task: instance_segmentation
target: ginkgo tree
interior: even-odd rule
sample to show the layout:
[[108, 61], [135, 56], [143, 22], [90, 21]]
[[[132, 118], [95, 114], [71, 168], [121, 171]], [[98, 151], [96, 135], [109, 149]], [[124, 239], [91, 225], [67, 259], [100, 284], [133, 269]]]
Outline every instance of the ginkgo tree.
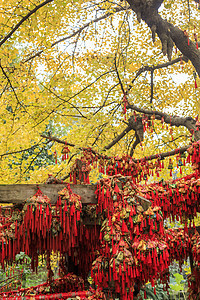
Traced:
[[[151, 0], [103, 1], [99, 0], [83, 1], [53, 0], [39, 1], [35, 0], [1, 1], [0, 8], [0, 76], [1, 84], [0, 97], [1, 101], [0, 112], [1, 135], [0, 140], [0, 183], [45, 182], [49, 172], [60, 178], [66, 177], [74, 161], [84, 148], [91, 148], [90, 152], [111, 157], [132, 156], [138, 159], [160, 159], [182, 153], [189, 148], [190, 141], [200, 140], [199, 101], [200, 52], [198, 39], [199, 31], [199, 0], [171, 1]], [[187, 221], [196, 215], [196, 209], [188, 211], [185, 203], [182, 215], [181, 207], [176, 204], [171, 206], [173, 218], [178, 215], [187, 228]], [[142, 195], [151, 198], [160, 205], [158, 192], [152, 193], [140, 187]], [[97, 196], [104, 209], [104, 188], [98, 184]], [[70, 152], [69, 160], [61, 160], [64, 145], [68, 147]], [[173, 187], [169, 186], [165, 189], [170, 195], [176, 192]], [[153, 188], [163, 194], [160, 185], [155, 184]], [[128, 231], [122, 217], [122, 232]], [[191, 184], [188, 190], [198, 182], [188, 178]], [[185, 167], [183, 173], [191, 173], [190, 167]], [[168, 256], [162, 256], [161, 267]], [[159, 234], [163, 236], [163, 227], [159, 227]], [[115, 193], [119, 194], [119, 188], [115, 185]], [[193, 201], [198, 191], [194, 188]], [[141, 237], [136, 226], [136, 236]], [[164, 211], [166, 218], [168, 214], [167, 207]], [[169, 170], [173, 168], [169, 159]], [[143, 283], [147, 281], [147, 277], [142, 279]], [[193, 160], [197, 156], [193, 151]], [[181, 197], [177, 196], [175, 200], [179, 201]]]
[[[138, 0], [120, 1], [62, 1], [58, 0], [34, 1], [23, 0], [19, 1], [1, 1], [0, 12], [1, 27], [0, 32], [0, 57], [1, 103], [0, 112], [1, 134], [0, 154], [1, 158], [0, 183], [20, 183], [30, 180], [34, 182], [44, 182], [48, 173], [58, 174], [62, 177], [82, 147], [90, 147], [99, 152], [114, 156], [125, 154], [140, 158], [149, 155], [168, 153], [166, 157], [173, 153], [174, 149], [188, 146], [191, 138], [200, 140], [200, 133], [198, 129], [199, 97], [200, 53], [198, 48], [199, 20], [199, 0], [183, 1]], [[70, 144], [70, 163], [61, 161], [62, 143], [55, 143], [54, 136]], [[43, 165], [37, 163], [38, 158], [45, 158], [47, 149], [50, 161]], [[56, 157], [62, 164], [55, 164]]]

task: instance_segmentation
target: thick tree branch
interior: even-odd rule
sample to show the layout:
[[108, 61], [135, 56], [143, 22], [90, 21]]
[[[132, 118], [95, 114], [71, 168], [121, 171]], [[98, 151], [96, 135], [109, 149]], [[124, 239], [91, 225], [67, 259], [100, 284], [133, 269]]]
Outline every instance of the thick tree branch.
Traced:
[[[43, 134], [41, 135], [39, 135], [43, 138], [45, 138], [49, 140], [50, 141], [56, 142], [67, 146], [75, 147], [77, 145], [70, 143], [69, 143], [56, 137], [51, 136], [47, 136]], [[100, 154], [94, 150], [90, 148], [90, 151], [99, 158], [106, 157], [106, 156]], [[89, 148], [81, 147], [76, 148], [80, 150], [88, 149]]]
[[[131, 118], [130, 117], [128, 125], [122, 132], [122, 133], [117, 136], [111, 143], [104, 147], [104, 150], [108, 150], [111, 148], [123, 138], [130, 130], [134, 130], [136, 135], [136, 140], [133, 145], [135, 145], [133, 149], [137, 146], [137, 144], [143, 141], [143, 134], [142, 117], [138, 116], [137, 115], [136, 120], [134, 120]], [[65, 145], [75, 147], [75, 144], [69, 143], [56, 137], [48, 136], [42, 134], [41, 137], [45, 138], [52, 141]], [[91, 149], [92, 152], [99, 157], [103, 157], [95, 151]], [[81, 147], [80, 147], [79, 149], [85, 149]]]
[[[138, 162], [147, 161], [155, 159], [163, 159], [166, 157], [173, 156], [175, 155], [184, 153], [191, 145], [186, 145], [188, 146], [181, 147], [168, 152], [165, 152], [148, 156], [140, 159], [131, 159], [135, 162]], [[61, 144], [70, 146], [75, 147], [75, 145], [71, 143], [69, 143], [63, 140], [50, 136], [42, 135], [40, 136], [49, 140], [49, 141], [53, 141]], [[99, 158], [107, 159], [111, 159], [110, 158], [109, 156], [99, 154], [98, 152], [90, 148], [89, 148], [91, 152]], [[138, 143], [142, 142], [140, 141], [142, 140], [138, 137], [136, 137], [136, 141], [134, 142], [135, 146], [136, 147]], [[88, 148], [79, 147], [78, 149], [83, 150]], [[116, 139], [120, 137], [118, 135], [118, 137]], [[123, 133], [125, 133], [124, 130]], [[105, 146], [104, 150], [106, 148]]]
[[[130, 152], [130, 156], [133, 156], [134, 150], [138, 144], [142, 142], [143, 140], [143, 132], [142, 117], [138, 115], [137, 116], [133, 116], [129, 118], [129, 122], [128, 125], [124, 131], [119, 135], [108, 145], [103, 150], [107, 150], [111, 148], [125, 136], [130, 130], [134, 130], [136, 138], [133, 144]], [[183, 118], [175, 116], [175, 117], [167, 115], [168, 114], [161, 113], [157, 111], [150, 111], [142, 109], [138, 109], [137, 111], [147, 114], [157, 116], [159, 120], [163, 117], [165, 117], [165, 119], [170, 125], [170, 118], [171, 120], [171, 125], [173, 126], [177, 126], [179, 120], [179, 126], [180, 126], [184, 124], [184, 122], [193, 121], [193, 119], [191, 118]], [[163, 159], [163, 158], [175, 155], [179, 153], [181, 154], [186, 151], [189, 147], [190, 146], [185, 146], [171, 151], [158, 154], [152, 155], [148, 157], [145, 157], [145, 160], [150, 160], [158, 158]], [[75, 144], [69, 143], [63, 140], [61, 140], [55, 137], [43, 135], [40, 136], [55, 142], [61, 143], [61, 144], [70, 146], [75, 147]], [[91, 149], [92, 152], [100, 158], [101, 157], [107, 158], [105, 157], [107, 156], [102, 155]], [[142, 162], [143, 159], [138, 160]], [[136, 158], [134, 161], [137, 162]], [[85, 149], [83, 148], [78, 148], [81, 149]]]
[[114, 139], [113, 140], [110, 144], [105, 147], [104, 146], [104, 150], [107, 150], [111, 148], [125, 136], [129, 131], [133, 130], [135, 131], [135, 135], [136, 139], [131, 149], [131, 153], [133, 154], [133, 152], [136, 146], [143, 141], [143, 130], [142, 117], [138, 115], [133, 118], [131, 116], [128, 121], [128, 125], [124, 131]]
[[138, 135], [136, 134], [135, 133], [136, 138], [131, 148], [130, 152], [130, 156], [133, 156], [134, 152], [135, 149], [138, 144], [140, 144], [141, 141], [140, 140]]
[[185, 117], [175, 116], [171, 116], [165, 113], [154, 110], [150, 110], [137, 107], [137, 106], [132, 104], [128, 104], [126, 109], [130, 109], [147, 115], [153, 116], [154, 115], [156, 120], [162, 120], [162, 118], [164, 122], [171, 125], [172, 126], [177, 126], [175, 127], [183, 126], [187, 128], [191, 133], [194, 133], [195, 140], [199, 140], [200, 138], [200, 131], [197, 131], [196, 128], [196, 121], [191, 117]]
[[18, 22], [12, 30], [0, 41], [0, 47], [7, 41], [20, 26], [32, 15], [38, 10], [42, 7], [51, 2], [53, 2], [53, 0], [47, 0], [43, 2], [37, 6], [32, 10]]
[[181, 53], [190, 59], [197, 72], [200, 78], [200, 52], [197, 48], [195, 43], [190, 40], [188, 44], [188, 38], [186, 34], [182, 30], [170, 23], [163, 19], [158, 13], [158, 9], [163, 1], [143, 0], [127, 0], [131, 8], [136, 14], [139, 21], [143, 20], [148, 26], [152, 32], [152, 36], [153, 42], [155, 39], [156, 32], [162, 44], [162, 51], [165, 56], [167, 54], [169, 60], [171, 60], [173, 45], [175, 44], [177, 48], [181, 51]]
[[104, 147], [104, 150], [107, 150], [111, 148], [123, 138], [132, 128], [129, 127], [129, 126], [124, 130], [123, 131], [123, 132], [114, 139], [113, 140], [111, 143]]
[[189, 41], [189, 46], [188, 44], [188, 40], [187, 36], [185, 36], [184, 32], [177, 27], [173, 26], [172, 24], [168, 23], [170, 35], [174, 42], [176, 46], [181, 52], [184, 55], [189, 58], [196, 70], [200, 78], [200, 52], [196, 47], [196, 43], [195, 43], [190, 40]]
[[142, 142], [144, 138], [144, 134], [142, 121], [142, 117], [140, 115], [133, 116], [131, 116], [128, 121], [129, 121], [129, 127], [133, 130], [135, 131], [135, 136], [136, 138], [133, 144], [130, 152], [130, 156], [133, 156], [134, 151], [137, 145], [141, 143]]
[[132, 161], [136, 162], [147, 161], [155, 159], [165, 159], [163, 158], [173, 156], [175, 155], [184, 153], [191, 145], [189, 145], [179, 148], [176, 149], [168, 152], [164, 152], [159, 154], [151, 155], [138, 160], [135, 159]]

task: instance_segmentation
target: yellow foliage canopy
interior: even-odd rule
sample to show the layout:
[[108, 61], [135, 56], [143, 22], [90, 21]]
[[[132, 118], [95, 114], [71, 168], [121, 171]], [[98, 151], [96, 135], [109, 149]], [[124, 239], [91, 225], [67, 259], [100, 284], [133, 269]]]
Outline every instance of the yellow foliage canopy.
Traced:
[[[59, 165], [55, 165], [53, 157], [54, 150], [61, 157], [62, 146], [45, 140], [40, 135], [44, 133], [54, 135], [76, 145], [70, 148], [71, 155], [80, 153], [79, 147], [92, 147], [100, 152], [127, 127], [129, 117], [133, 115], [133, 110], [127, 110], [125, 121], [123, 110], [123, 90], [128, 91], [128, 101], [140, 107], [185, 117], [189, 116], [195, 118], [199, 111], [199, 88], [195, 88], [193, 73], [195, 70], [191, 62], [178, 62], [167, 67], [154, 70], [153, 85], [153, 98], [151, 99], [151, 74], [150, 70], [142, 71], [138, 76], [138, 71], [145, 66], [154, 66], [168, 62], [167, 58], [161, 54], [161, 45], [158, 37], [153, 44], [150, 30], [144, 22], [139, 24], [135, 14], [126, 1], [114, 3], [107, 1], [79, 1], [57, 0], [53, 1], [25, 0], [18, 1], [10, 0], [2, 0], [0, 7], [0, 58], [0, 80], [1, 84], [0, 97], [0, 142], [0, 183], [41, 182], [45, 181], [48, 173], [64, 175], [72, 163], [63, 162]], [[153, 127], [144, 134], [143, 147], [137, 146], [133, 156], [140, 157], [169, 150], [186, 144], [191, 133], [184, 127], [173, 127], [173, 140], [170, 131], [170, 126], [162, 125], [160, 121], [155, 121]], [[161, 16], [188, 33], [190, 38], [194, 41], [194, 35], [200, 27], [196, 3], [191, 1], [189, 9], [187, 1], [166, 1], [159, 11]], [[131, 130], [122, 139], [106, 152], [109, 155], [129, 154], [135, 138], [135, 131]], [[177, 58], [182, 54], [174, 48], [172, 60]], [[197, 85], [200, 85], [199, 78], [196, 78]]]

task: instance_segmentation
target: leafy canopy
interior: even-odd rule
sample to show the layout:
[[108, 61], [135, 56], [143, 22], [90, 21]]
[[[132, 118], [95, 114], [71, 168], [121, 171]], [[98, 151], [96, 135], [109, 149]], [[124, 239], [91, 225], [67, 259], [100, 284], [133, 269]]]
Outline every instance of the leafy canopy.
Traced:
[[[144, 71], [137, 77], [138, 70], [144, 66], [154, 66], [168, 62], [167, 57], [162, 55], [159, 37], [153, 44], [150, 30], [144, 22], [138, 23], [136, 15], [127, 2], [67, 0], [41, 1], [15, 0], [2, 0], [0, 7], [0, 45], [0, 79], [1, 83], [0, 100], [0, 122], [1, 126], [0, 137], [0, 183], [22, 183], [29, 179], [33, 182], [43, 182], [49, 173], [66, 174], [66, 169], [70, 166], [65, 161], [59, 166], [54, 163], [53, 154], [56, 149], [59, 158], [63, 146], [44, 139], [40, 135], [44, 133], [54, 135], [76, 145], [70, 148], [71, 154], [80, 152], [79, 147], [92, 147], [100, 152], [127, 127], [128, 119], [134, 112], [128, 109], [125, 119], [123, 112], [123, 91], [129, 90], [128, 101], [140, 107], [185, 117], [190, 116], [195, 118], [199, 111], [199, 88], [195, 89], [193, 72], [194, 68], [190, 61], [186, 63], [181, 61], [166, 68], [159, 68], [153, 71], [153, 97], [151, 102], [151, 71]], [[173, 141], [169, 130], [170, 126], [155, 120], [153, 128], [144, 134], [143, 147], [137, 146], [133, 156], [140, 157], [169, 150], [186, 144], [191, 133], [184, 127], [173, 127]], [[194, 41], [194, 33], [198, 34], [199, 24], [199, 12], [195, 1], [163, 1], [158, 13], [170, 22], [189, 34], [190, 39]], [[105, 153], [109, 155], [128, 154], [136, 137], [133, 129]], [[175, 46], [171, 60], [181, 56], [180, 50], [176, 54]], [[196, 85], [200, 85], [198, 77]]]

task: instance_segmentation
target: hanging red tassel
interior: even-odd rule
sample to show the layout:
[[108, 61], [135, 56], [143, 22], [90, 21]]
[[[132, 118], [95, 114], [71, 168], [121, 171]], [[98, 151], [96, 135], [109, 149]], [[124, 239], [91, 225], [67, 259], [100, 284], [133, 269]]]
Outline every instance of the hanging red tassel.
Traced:
[[66, 146], [65, 145], [62, 151], [62, 155], [63, 153], [62, 157], [62, 161], [65, 161], [67, 157], [68, 160], [68, 154], [70, 151], [68, 147], [67, 146], [67, 142], [65, 142]]
[[122, 224], [122, 233], [128, 232], [128, 229], [126, 224], [123, 219]]
[[198, 49], [198, 46], [197, 35], [198, 34], [194, 33], [194, 37], [196, 44], [196, 49]]
[[66, 154], [65, 152], [62, 156], [62, 161], [65, 161], [66, 159]]
[[56, 163], [57, 165], [57, 153], [55, 149], [54, 154], [55, 165]]
[[197, 80], [197, 75], [195, 71], [193, 71], [193, 75], [195, 82], [195, 89], [197, 89], [197, 85], [196, 78]]
[[190, 154], [188, 154], [186, 161], [186, 163], [190, 163]]
[[2, 239], [2, 253], [1, 254], [2, 260], [1, 263], [3, 267], [4, 265], [5, 251], [4, 250], [4, 243]]
[[135, 118], [134, 119], [135, 123], [136, 121], [136, 112], [134, 110], [134, 114], [133, 112]]
[[[181, 56], [180, 58], [180, 64], [183, 71], [183, 61]], [[170, 124], [171, 126], [171, 121]]]
[[118, 193], [120, 192], [118, 185], [116, 183], [114, 190], [117, 194]]

